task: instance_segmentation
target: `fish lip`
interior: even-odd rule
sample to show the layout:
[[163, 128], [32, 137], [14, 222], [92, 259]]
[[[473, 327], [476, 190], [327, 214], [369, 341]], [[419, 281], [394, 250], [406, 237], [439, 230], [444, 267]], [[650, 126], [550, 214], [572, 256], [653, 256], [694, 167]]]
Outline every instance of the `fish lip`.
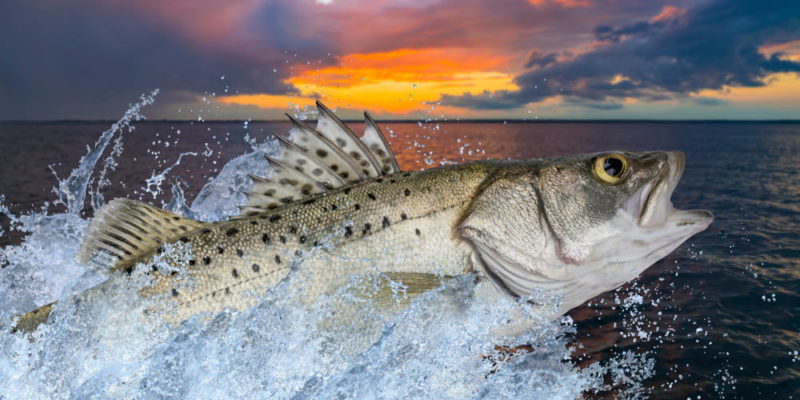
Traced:
[[682, 152], [676, 151], [671, 152], [665, 152], [667, 159], [663, 167], [660, 172], [660, 178], [657, 183], [644, 186], [639, 194], [641, 201], [639, 208], [640, 212], [638, 216], [638, 226], [647, 228], [659, 226], [665, 222], [670, 215], [676, 211], [672, 205], [671, 196], [678, 184], [682, 176], [685, 169], [685, 156]]

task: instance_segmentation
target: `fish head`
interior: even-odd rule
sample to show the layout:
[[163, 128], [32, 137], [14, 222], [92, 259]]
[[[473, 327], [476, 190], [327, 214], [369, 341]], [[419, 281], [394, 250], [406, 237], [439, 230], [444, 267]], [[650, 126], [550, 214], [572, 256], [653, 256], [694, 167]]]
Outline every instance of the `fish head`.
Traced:
[[560, 301], [559, 312], [563, 313], [601, 293], [619, 287], [671, 252], [691, 236], [707, 228], [714, 217], [706, 210], [677, 210], [672, 205], [671, 196], [684, 171], [685, 156], [680, 152], [608, 152], [545, 160], [511, 166], [498, 173], [479, 194], [458, 229], [474, 248], [474, 259], [501, 289], [514, 296], [526, 297], [539, 290], [553, 292]]

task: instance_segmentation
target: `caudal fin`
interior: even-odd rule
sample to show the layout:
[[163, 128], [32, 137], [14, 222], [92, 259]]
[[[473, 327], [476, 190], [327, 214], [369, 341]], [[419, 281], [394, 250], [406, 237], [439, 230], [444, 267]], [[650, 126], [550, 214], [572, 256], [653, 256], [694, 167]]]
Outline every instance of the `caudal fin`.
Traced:
[[138, 201], [127, 199], [115, 199], [104, 206], [97, 212], [86, 231], [78, 256], [79, 262], [88, 263], [99, 270], [110, 271], [124, 270], [132, 267], [165, 243], [173, 242], [203, 226], [202, 222], [187, 219], [162, 209]]

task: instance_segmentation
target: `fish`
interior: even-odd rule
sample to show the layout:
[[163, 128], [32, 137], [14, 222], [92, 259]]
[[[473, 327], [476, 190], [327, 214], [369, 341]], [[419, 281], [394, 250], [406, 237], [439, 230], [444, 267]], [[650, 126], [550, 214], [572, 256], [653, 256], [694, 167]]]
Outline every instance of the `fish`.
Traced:
[[[333, 296], [356, 277], [382, 280], [400, 287], [411, 298], [439, 287], [446, 280], [467, 276], [475, 279], [474, 295], [490, 302], [510, 299], [524, 301], [541, 292], [552, 294], [557, 304], [546, 308], [530, 300], [531, 306], [549, 310], [552, 319], [596, 296], [627, 283], [711, 224], [714, 215], [708, 210], [677, 210], [670, 199], [683, 173], [686, 157], [678, 151], [627, 152], [617, 151], [528, 160], [484, 160], [417, 171], [402, 171], [379, 125], [365, 112], [365, 133], [359, 137], [327, 107], [318, 101], [318, 121], [314, 128], [289, 116], [292, 125], [288, 138], [278, 137], [280, 152], [268, 158], [270, 166], [267, 176], [251, 176], [253, 183], [240, 214], [225, 221], [210, 222], [194, 221], [136, 200], [114, 199], [97, 211], [87, 229], [77, 257], [81, 262], [124, 278], [143, 271], [153, 280], [139, 292], [144, 297], [159, 298], [159, 316], [176, 325], [198, 314], [252, 308], [263, 295], [283, 283], [299, 291], [298, 306], [309, 306], [322, 296]], [[29, 332], [48, 320], [52, 303], [19, 317], [15, 329]], [[388, 301], [387, 290], [364, 290], [363, 295], [379, 305]], [[530, 320], [510, 318], [509, 331], [524, 329]]]

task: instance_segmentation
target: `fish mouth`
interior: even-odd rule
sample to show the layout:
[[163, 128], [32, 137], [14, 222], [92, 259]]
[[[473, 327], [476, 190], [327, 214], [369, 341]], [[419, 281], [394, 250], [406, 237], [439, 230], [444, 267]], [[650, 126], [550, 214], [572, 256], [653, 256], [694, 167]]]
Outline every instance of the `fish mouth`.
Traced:
[[707, 210], [678, 210], [673, 207], [671, 197], [683, 174], [685, 166], [685, 155], [677, 150], [672, 152], [665, 152], [666, 159], [660, 173], [660, 178], [655, 179], [653, 183], [647, 184], [631, 199], [635, 202], [634, 207], [640, 210], [638, 217], [638, 226], [645, 228], [653, 228], [662, 226], [667, 222], [673, 223], [678, 227], [687, 227], [696, 232], [706, 229], [713, 219], [712, 213]]

